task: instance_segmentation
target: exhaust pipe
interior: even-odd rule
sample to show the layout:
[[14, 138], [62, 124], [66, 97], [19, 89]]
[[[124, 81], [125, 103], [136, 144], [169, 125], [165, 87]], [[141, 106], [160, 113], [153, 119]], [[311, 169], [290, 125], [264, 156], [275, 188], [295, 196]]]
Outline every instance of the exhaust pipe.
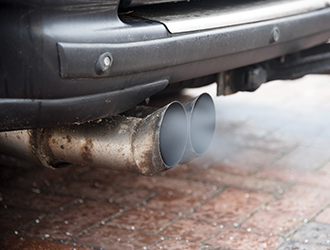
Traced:
[[[215, 106], [212, 97], [208, 93], [204, 93], [199, 96], [189, 101], [183, 105], [185, 109], [187, 114], [188, 124], [188, 137], [185, 151], [182, 158], [179, 163], [182, 164], [188, 162], [197, 157], [205, 153], [211, 144], [215, 129], [216, 119]], [[137, 106], [123, 113], [123, 115], [130, 117], [131, 116], [143, 118], [154, 112], [156, 108], [152, 107], [144, 106]]]
[[212, 98], [208, 93], [204, 93], [199, 96], [191, 100], [184, 104], [184, 107], [186, 111], [188, 120], [188, 138], [186, 148], [183, 156], [179, 163], [182, 164], [187, 162], [205, 153], [209, 147], [212, 141], [215, 129], [216, 119], [215, 106]]
[[150, 176], [173, 167], [180, 162], [186, 147], [188, 133], [188, 129], [186, 113], [184, 107], [178, 102], [174, 102], [162, 108], [143, 118], [121, 116], [119, 115], [97, 121], [89, 122], [78, 125], [73, 125], [49, 128], [3, 132], [0, 133], [0, 153], [34, 162], [41, 165], [53, 168], [61, 167], [73, 164], [78, 164], [87, 165], [95, 167], [112, 168], [114, 170], [132, 172]]

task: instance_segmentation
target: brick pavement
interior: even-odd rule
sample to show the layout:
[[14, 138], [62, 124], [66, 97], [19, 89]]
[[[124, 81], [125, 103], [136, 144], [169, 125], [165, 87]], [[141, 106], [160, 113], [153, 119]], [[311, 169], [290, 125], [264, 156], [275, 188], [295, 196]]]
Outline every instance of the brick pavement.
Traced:
[[[66, 250], [99, 249], [190, 249], [194, 250], [219, 249], [236, 250], [275, 249], [279, 250], [330, 249], [330, 102], [330, 76], [309, 76], [299, 80], [269, 83], [254, 93], [243, 93], [215, 99], [217, 108], [217, 129], [213, 143], [206, 155], [151, 178], [80, 166], [74, 166], [53, 171], [1, 156], [0, 181], [0, 249], [62, 249]], [[194, 95], [198, 89], [188, 93]]]

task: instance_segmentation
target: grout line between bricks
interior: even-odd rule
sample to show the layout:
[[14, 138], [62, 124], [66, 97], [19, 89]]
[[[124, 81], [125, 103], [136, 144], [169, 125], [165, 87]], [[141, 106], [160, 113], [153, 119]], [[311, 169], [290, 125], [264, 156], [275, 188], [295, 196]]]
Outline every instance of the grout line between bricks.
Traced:
[[[151, 195], [136, 205], [131, 207], [128, 207], [122, 211], [119, 212], [112, 216], [106, 220], [104, 220], [92, 226], [78, 234], [74, 237], [67, 241], [64, 242], [67, 244], [72, 244], [74, 240], [80, 237], [84, 234], [97, 227], [101, 226], [123, 214], [129, 210], [133, 208], [145, 205], [145, 203], [154, 197], [157, 193], [158, 192], [153, 192]], [[210, 200], [214, 199], [215, 198], [221, 194], [228, 186], [223, 186], [214, 194], [207, 199], [201, 202], [189, 210], [175, 218], [163, 228], [162, 228], [154, 234], [160, 236], [159, 233], [177, 221], [178, 219], [183, 218], [187, 218], [188, 215], [192, 213], [201, 206], [203, 205]], [[38, 217], [41, 219], [64, 210], [73, 205], [78, 203], [79, 202], [83, 201], [83, 199], [79, 198], [77, 198], [71, 202], [48, 214], [44, 214], [43, 218]], [[240, 224], [241, 224], [255, 213], [261, 209], [262, 206], [271, 202], [272, 201], [269, 201], [259, 207], [259, 210], [258, 209], [250, 214], [250, 216], [240, 222]], [[204, 241], [209, 239], [221, 233], [224, 230], [220, 230], [219, 232], [208, 238], [203, 240]], [[31, 222], [27, 224], [29, 225], [25, 225], [25, 228], [31, 224], [34, 222]], [[193, 242], [196, 243], [203, 243], [201, 242]], [[91, 249], [95, 249], [97, 248], [93, 248]], [[173, 237], [168, 237], [171, 238]]]
[[122, 177], [115, 181], [114, 186], [118, 186], [123, 182], [127, 180], [131, 177], [135, 175], [133, 174], [129, 174], [125, 175], [124, 177]]
[[20, 227], [15, 231], [14, 232], [18, 231], [18, 232], [23, 230], [31, 225], [35, 223], [38, 223], [45, 218], [57, 213], [66, 209], [78, 203], [81, 199], [79, 198], [77, 198], [66, 204], [57, 209], [56, 209], [49, 213], [43, 213], [37, 217], [38, 218], [27, 223]]
[[202, 168], [197, 168], [194, 170], [193, 170], [184, 177], [183, 179], [190, 180], [192, 180], [191, 177], [196, 174], [200, 172], [201, 171], [205, 170], [211, 167], [211, 166], [215, 164], [215, 162], [210, 163], [212, 164], [204, 164]]
[[39, 239], [45, 241], [61, 243], [61, 244], [69, 246], [81, 246], [87, 248], [98, 250], [102, 250], [103, 249], [87, 246], [80, 244], [69, 242], [59, 239], [54, 239], [43, 237], [36, 235], [24, 233], [22, 233], [18, 235], [21, 236], [25, 236], [27, 237]]
[[273, 194], [273, 197], [268, 200], [268, 201], [261, 205], [253, 211], [247, 216], [240, 221], [238, 223], [240, 227], [244, 222], [250, 218], [256, 213], [260, 211], [266, 207], [268, 205], [284, 195], [287, 192], [292, 189], [295, 185], [296, 184], [289, 184], [286, 189], [284, 189], [282, 193], [277, 193]]
[[101, 226], [104, 225], [109, 222], [120, 216], [130, 210], [137, 207], [143, 206], [145, 203], [146, 202], [153, 198], [154, 196], [158, 194], [158, 192], [154, 191], [147, 197], [147, 198], [133, 206], [129, 206], [123, 209], [120, 209], [120, 211], [111, 216], [107, 219], [101, 221], [89, 227], [76, 235], [69, 240], [68, 242], [72, 242], [83, 235], [87, 233], [93, 229]]
[[[260, 211], [268, 205], [284, 195], [284, 194], [295, 186], [295, 184], [290, 184], [284, 191], [283, 189], [283, 193], [279, 194], [275, 194], [267, 201], [261, 205], [253, 211], [247, 216], [241, 220], [236, 224], [235, 225], [235, 222], [233, 226], [226, 227], [221, 231], [218, 232], [206, 239], [204, 241], [208, 240], [218, 235], [222, 232], [228, 229], [232, 228], [236, 228], [245, 229], [240, 227], [244, 222], [250, 218], [256, 213]], [[254, 231], [258, 234], [265, 234], [264, 232], [260, 231]], [[274, 236], [276, 236], [283, 239], [284, 237], [280, 235], [274, 235]], [[274, 234], [268, 234], [271, 236], [273, 236], [273, 235]], [[282, 245], [281, 243], [280, 245]]]
[[267, 163], [262, 165], [262, 166], [258, 168], [254, 171], [253, 170], [252, 175], [254, 175], [261, 171], [262, 170], [266, 167], [272, 165], [281, 159], [285, 156], [291, 153], [299, 147], [299, 143], [295, 143], [294, 145], [290, 146], [284, 150], [280, 152]]
[[[152, 244], [147, 247], [149, 248], [154, 247], [156, 245], [160, 242], [166, 239], [170, 239], [178, 241], [193, 243], [202, 245], [201, 246], [201, 249], [207, 249], [209, 247], [215, 247], [223, 249], [221, 248], [221, 247], [199, 241], [195, 241], [181, 238], [170, 236], [164, 235], [160, 235], [156, 233], [153, 233], [153, 235], [156, 235], [161, 237], [160, 240], [159, 240]], [[232, 250], [228, 248], [222, 248], [224, 249], [225, 249]], [[144, 233], [146, 233], [145, 231]], [[205, 241], [204, 239], [203, 241]]]
[[[224, 227], [224, 229], [212, 235], [208, 238], [202, 241], [206, 241], [218, 235], [224, 231], [231, 228], [237, 228], [244, 229], [240, 227], [244, 222], [250, 218], [256, 213], [260, 211], [264, 208], [269, 204], [276, 200], [276, 199], [280, 197], [286, 192], [291, 189], [294, 185], [291, 185], [280, 194], [274, 194], [269, 200], [262, 204], [254, 210], [248, 215], [247, 216], [236, 223], [233, 224], [233, 226], [228, 226]], [[259, 232], [259, 234], [264, 234], [264, 232]]]
[[208, 199], [204, 200], [196, 205], [192, 208], [181, 214], [180, 214], [169, 222], [168, 224], [161, 228], [155, 233], [158, 234], [163, 231], [167, 228], [173, 224], [178, 220], [181, 218], [187, 218], [188, 215], [192, 213], [198, 208], [203, 205], [210, 200], [213, 199], [221, 194], [226, 188], [223, 187], [221, 188], [211, 196]]
[[[178, 217], [177, 216], [176, 220], [171, 223], [168, 224], [164, 229], [165, 229], [173, 224], [174, 224], [174, 222], [181, 218], [187, 218], [187, 216], [193, 213], [197, 209], [209, 201], [217, 197], [226, 190], [227, 187], [225, 186], [223, 187], [222, 187], [214, 194], [208, 198], [209, 199], [204, 200], [192, 208], [193, 209], [188, 210], [184, 213]], [[203, 239], [202, 241], [208, 240], [208, 237], [207, 239]], [[200, 241], [198, 242], [195, 243], [204, 243]], [[224, 230], [220, 230], [220, 232], [222, 231]], [[208, 223], [209, 225], [209, 222], [205, 222]], [[213, 237], [212, 235], [211, 239]], [[158, 231], [157, 233], [159, 233]]]
[[[289, 232], [283, 236], [282, 235], [283, 241], [283, 243], [279, 245], [279, 247], [274, 250], [276, 250], [280, 248], [285, 242], [289, 240], [301, 229], [307, 224], [311, 222], [312, 221], [314, 221], [316, 217], [326, 209], [330, 207], [330, 203], [329, 203], [323, 207], [320, 211], [312, 215], [309, 220], [305, 223], [298, 225], [293, 229]], [[317, 245], [322, 245], [320, 244], [314, 244]], [[299, 241], [297, 240], [297, 242], [301, 242]]]
[[[201, 245], [201, 249], [205, 246], [203, 245], [208, 245], [208, 244], [192, 241], [185, 239], [177, 238], [170, 236], [169, 236], [163, 235], [165, 236], [161, 236], [161, 238], [154, 243], [148, 246], [146, 249], [149, 249], [155, 246], [159, 243], [167, 239], [172, 239], [178, 241], [186, 242], [189, 243], [193, 243]], [[158, 236], [160, 235], [156, 234], [154, 234]]]
[[330, 207], [330, 203], [326, 204], [321, 210], [320, 208], [320, 211], [312, 215], [308, 221], [307, 221], [303, 224], [299, 225], [295, 228], [289, 232], [284, 236], [286, 238], [284, 239], [291, 238], [295, 235], [293, 234], [295, 234], [303, 227], [307, 224], [312, 221], [314, 221], [315, 218], [326, 209]]
[[228, 187], [226, 184], [225, 186], [219, 187], [219, 190], [209, 197], [209, 198], [202, 201], [196, 205], [191, 209], [182, 214], [183, 218], [187, 218], [187, 216], [193, 213], [197, 209], [209, 201], [217, 197], [223, 193]]

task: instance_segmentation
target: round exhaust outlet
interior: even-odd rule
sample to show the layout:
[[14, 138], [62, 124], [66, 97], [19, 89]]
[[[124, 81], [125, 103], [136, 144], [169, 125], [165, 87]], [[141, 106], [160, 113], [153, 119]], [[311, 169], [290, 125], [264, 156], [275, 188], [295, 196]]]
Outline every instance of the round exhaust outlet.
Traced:
[[189, 133], [190, 135], [191, 145], [193, 149], [197, 155], [201, 155], [205, 153], [211, 144], [215, 129], [216, 119], [215, 110], [215, 106], [211, 96], [205, 92], [197, 98], [192, 110], [190, 124], [190, 129]]
[[188, 124], [187, 119], [186, 112], [183, 106], [178, 102], [174, 102], [170, 105], [169, 105], [164, 114], [160, 129], [159, 144], [161, 154], [164, 164], [169, 168], [173, 167], [180, 162], [181, 159], [185, 150], [188, 136]]

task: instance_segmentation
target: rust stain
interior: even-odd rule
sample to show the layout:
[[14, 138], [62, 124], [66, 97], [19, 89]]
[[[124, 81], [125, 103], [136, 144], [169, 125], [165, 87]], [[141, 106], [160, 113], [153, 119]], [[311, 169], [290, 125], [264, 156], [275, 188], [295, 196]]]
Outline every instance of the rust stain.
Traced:
[[50, 148], [49, 147], [49, 141], [51, 137], [51, 135], [47, 133], [47, 130], [42, 128], [43, 129], [36, 129], [30, 130], [28, 131], [29, 137], [29, 142], [31, 150], [34, 156], [36, 161], [42, 165], [51, 168], [53, 168], [52, 162], [53, 162], [55, 158]]
[[138, 166], [141, 172], [141, 174], [146, 175], [153, 175], [154, 170], [153, 168], [152, 155], [152, 150], [148, 150], [146, 151], [145, 151], [142, 157], [140, 164], [137, 164], [140, 166]]
[[66, 138], [68, 143], [70, 143], [72, 139], [70, 135], [67, 135]]
[[85, 143], [81, 146], [81, 155], [84, 160], [88, 162], [93, 162], [93, 156], [92, 152], [93, 146], [93, 141], [90, 137], [86, 137]]

